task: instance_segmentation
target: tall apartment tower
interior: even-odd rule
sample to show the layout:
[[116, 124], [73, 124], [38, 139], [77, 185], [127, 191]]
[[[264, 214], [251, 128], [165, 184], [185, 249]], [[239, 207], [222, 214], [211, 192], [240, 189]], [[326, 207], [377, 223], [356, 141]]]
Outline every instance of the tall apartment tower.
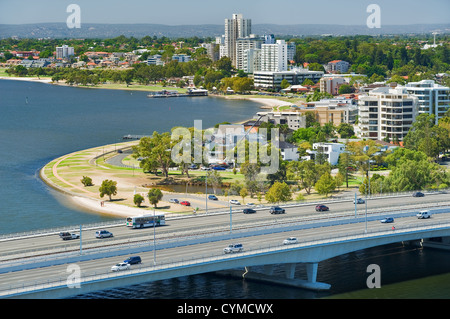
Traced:
[[56, 47], [56, 58], [61, 58], [61, 59], [65, 58], [69, 58], [69, 57], [74, 55], [74, 48], [66, 45], [62, 45], [61, 47]]
[[261, 49], [261, 46], [263, 41], [261, 38], [255, 37], [256, 36], [252, 35], [249, 37], [236, 39], [236, 68], [240, 70], [244, 70], [244, 65], [246, 62], [246, 56], [247, 58], [246, 52], [247, 50], [256, 49]]
[[278, 72], [287, 71], [287, 45], [285, 40], [276, 40], [276, 44], [262, 44], [261, 49], [261, 65], [260, 70], [263, 71]]
[[382, 140], [386, 139], [402, 141], [407, 134], [418, 113], [419, 98], [409, 94], [405, 88], [398, 87], [394, 89], [387, 87], [380, 87], [370, 91], [367, 95], [359, 96], [358, 127], [360, 137], [378, 140]]
[[243, 14], [233, 14], [231, 19], [225, 19], [225, 29], [224, 54], [230, 58], [233, 66], [237, 66], [237, 56], [236, 43], [238, 38], [244, 38], [250, 36], [251, 32], [251, 19], [243, 19]]

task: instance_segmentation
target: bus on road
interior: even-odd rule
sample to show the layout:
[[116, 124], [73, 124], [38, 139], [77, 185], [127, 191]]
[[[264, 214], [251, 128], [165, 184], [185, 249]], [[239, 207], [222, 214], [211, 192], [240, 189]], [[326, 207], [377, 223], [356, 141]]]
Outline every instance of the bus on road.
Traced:
[[154, 214], [148, 214], [137, 216], [131, 217], [127, 217], [126, 222], [126, 226], [134, 228], [138, 228], [151, 227], [163, 225], [165, 225], [165, 217], [164, 213], [158, 213]]

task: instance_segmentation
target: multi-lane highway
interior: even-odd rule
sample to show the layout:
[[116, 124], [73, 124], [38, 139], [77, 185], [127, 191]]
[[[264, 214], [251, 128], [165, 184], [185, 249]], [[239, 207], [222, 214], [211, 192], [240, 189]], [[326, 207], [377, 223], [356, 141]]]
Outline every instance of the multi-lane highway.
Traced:
[[[326, 212], [315, 212], [315, 203], [301, 206], [286, 207], [286, 214], [270, 215], [268, 207], [257, 209], [255, 214], [243, 214], [241, 209], [246, 206], [234, 206], [231, 218], [229, 213], [191, 216], [191, 217], [170, 218], [166, 219], [166, 226], [156, 228], [155, 235], [157, 240], [203, 233], [215, 233], [229, 230], [231, 223], [232, 230], [249, 229], [256, 226], [269, 225], [287, 225], [293, 222], [309, 222], [316, 219], [330, 219], [345, 215], [354, 217], [355, 211], [355, 205], [352, 200], [327, 203], [330, 210]], [[0, 246], [0, 268], [2, 262], [32, 256], [46, 254], [58, 251], [72, 251], [80, 249], [80, 240], [63, 241], [56, 232], [51, 234], [32, 237], [17, 238], [10, 240], [4, 240]], [[367, 210], [370, 215], [379, 213], [380, 219], [398, 210], [404, 210], [406, 206], [410, 206], [412, 210], [422, 207], [435, 207], [440, 203], [449, 201], [449, 194], [434, 194], [419, 198], [409, 196], [369, 199], [367, 203]], [[154, 233], [152, 228], [140, 229], [132, 229], [125, 226], [117, 226], [105, 228], [114, 234], [114, 238], [97, 239], [94, 232], [99, 229], [82, 229], [82, 249], [86, 251], [90, 248], [149, 240], [153, 240]], [[366, 207], [365, 203], [356, 205], [358, 217], [364, 215]], [[77, 228], [72, 232], [79, 233]]]
[[[162, 249], [161, 243], [175, 239], [181, 244], [195, 235], [212, 236], [230, 231], [230, 215], [225, 213], [214, 215], [167, 219], [167, 226], [143, 229], [132, 229], [125, 226], [118, 226], [107, 228], [114, 233], [114, 238], [95, 239], [95, 229], [84, 230], [82, 234], [83, 252], [106, 247], [111, 248], [134, 242], [141, 242], [149, 247], [139, 254], [144, 262], [140, 265], [133, 265], [132, 268], [166, 264], [182, 259], [205, 258], [222, 255], [224, 247], [233, 242], [243, 243], [245, 251], [271, 246], [282, 246], [282, 241], [288, 237], [297, 237], [300, 243], [321, 239], [326, 239], [350, 234], [379, 231], [389, 231], [393, 225], [399, 230], [403, 228], [447, 222], [450, 220], [450, 211], [433, 215], [430, 219], [420, 220], [411, 214], [407, 217], [396, 217], [394, 224], [382, 224], [379, 219], [392, 215], [399, 211], [408, 211], [415, 212], [426, 208], [433, 210], [445, 204], [449, 205], [448, 194], [434, 194], [422, 198], [404, 197], [394, 197], [369, 200], [367, 207], [373, 218], [366, 223], [363, 218], [359, 223], [337, 223], [331, 226], [318, 228], [313, 224], [325, 220], [338, 220], [340, 216], [354, 217], [355, 206], [352, 201], [341, 201], [327, 204], [330, 208], [330, 212], [316, 212], [313, 205], [309, 205], [286, 208], [286, 214], [278, 215], [271, 215], [267, 208], [259, 210], [254, 214], [232, 213], [233, 232], [239, 232], [241, 237], [232, 240], [223, 238], [201, 241], [193, 245], [175, 245]], [[0, 247], [0, 268], [19, 263], [34, 261], [47, 256], [56, 256], [64, 252], [76, 253], [80, 245], [79, 240], [62, 241], [56, 233], [29, 238], [21, 238], [3, 241]], [[41, 281], [64, 281], [68, 276], [67, 263], [58, 265], [29, 269], [4, 273], [0, 273], [0, 290], [10, 286], [15, 287]], [[111, 266], [124, 260], [129, 254], [116, 255], [116, 256], [76, 262], [84, 275], [103, 274], [110, 272]], [[280, 231], [271, 232], [256, 236], [248, 236], [247, 232], [267, 225], [279, 227]], [[310, 227], [286, 231], [281, 226], [294, 224], [309, 223]], [[365, 216], [365, 204], [358, 204], [358, 217]], [[156, 243], [156, 252], [149, 250]], [[154, 235], [157, 241], [153, 242]]]
[[[140, 265], [133, 265], [132, 269], [151, 266], [156, 262], [157, 265], [179, 261], [182, 257], [185, 261], [194, 258], [208, 258], [224, 254], [222, 249], [232, 242], [239, 242], [243, 244], [245, 251], [249, 251], [270, 246], [282, 246], [282, 242], [285, 238], [293, 236], [298, 238], [300, 242], [304, 242], [341, 236], [357, 233], [364, 233], [365, 226], [363, 222], [324, 227], [319, 230], [317, 228], [313, 228], [284, 232], [278, 232], [259, 236], [245, 237], [233, 240], [222, 240], [214, 241], [187, 246], [181, 246], [159, 250], [155, 254], [151, 251], [144, 252], [139, 254], [144, 262]], [[33, 282], [41, 283], [44, 279], [49, 282], [56, 281], [65, 281], [69, 274], [67, 264], [63, 264], [50, 267], [45, 267], [1, 274], [0, 275], [0, 290], [10, 286], [15, 287], [29, 284]], [[124, 260], [128, 255], [120, 255], [120, 256], [77, 262], [77, 266], [81, 269], [83, 275], [104, 274], [110, 272], [111, 266]], [[448, 222], [450, 218], [450, 213], [434, 214], [431, 219], [419, 220], [414, 216], [400, 218], [396, 218], [394, 224], [398, 230], [408, 227]], [[381, 230], [390, 231], [393, 224], [382, 224], [377, 220], [367, 222], [367, 227], [370, 232], [381, 231]], [[106, 243], [113, 241], [106, 239], [101, 242]]]

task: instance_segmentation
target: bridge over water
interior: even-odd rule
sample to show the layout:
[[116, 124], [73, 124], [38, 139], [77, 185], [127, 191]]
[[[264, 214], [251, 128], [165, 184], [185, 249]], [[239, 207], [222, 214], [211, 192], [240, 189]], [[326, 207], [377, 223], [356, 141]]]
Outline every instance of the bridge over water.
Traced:
[[[143, 237], [135, 242], [117, 239], [113, 245], [105, 246], [87, 247], [81, 252], [74, 249], [65, 252], [60, 250], [42, 255], [0, 263], [0, 296], [4, 298], [63, 298], [95, 291], [171, 278], [232, 269], [241, 269], [243, 276], [290, 284], [309, 289], [321, 290], [330, 288], [328, 284], [317, 282], [317, 273], [318, 265], [321, 261], [350, 252], [381, 245], [440, 237], [450, 238], [450, 207], [447, 203], [437, 208], [429, 208], [433, 218], [419, 221], [415, 216], [418, 210], [405, 208], [389, 215], [395, 217], [395, 230], [391, 229], [392, 224], [382, 224], [378, 221], [384, 215], [376, 214], [364, 215], [342, 214], [334, 218], [326, 217], [309, 219], [292, 219], [287, 223], [254, 223], [254, 227], [246, 227], [231, 229], [221, 226], [213, 229], [209, 226], [196, 232], [181, 229], [173, 232], [168, 228], [163, 227], [147, 231], [148, 237]], [[140, 265], [133, 265], [130, 270], [114, 273], [109, 270], [111, 266], [126, 256], [139, 253], [144, 262]], [[231, 242], [241, 242], [245, 248], [243, 252], [232, 254], [223, 254], [222, 249]], [[273, 264], [285, 264], [286, 270], [285, 278], [272, 277], [272, 268]], [[295, 268], [298, 263], [306, 264], [307, 278], [294, 278]], [[297, 244], [283, 245], [282, 240], [293, 235], [300, 240]], [[250, 267], [264, 265], [264, 274], [247, 273]], [[160, 237], [151, 237], [153, 231], [158, 232]]]

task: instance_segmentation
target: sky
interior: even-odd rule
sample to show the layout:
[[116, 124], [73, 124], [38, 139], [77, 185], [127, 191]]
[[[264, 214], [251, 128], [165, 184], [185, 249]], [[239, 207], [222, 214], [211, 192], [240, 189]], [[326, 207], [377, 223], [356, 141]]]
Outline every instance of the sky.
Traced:
[[172, 25], [223, 24], [225, 18], [231, 18], [232, 13], [242, 13], [244, 17], [252, 20], [252, 24], [321, 24], [364, 25], [371, 12], [366, 11], [369, 4], [377, 4], [380, 9], [381, 25], [431, 24], [436, 23], [450, 23], [450, 0], [306, 0], [165, 0], [19, 0], [0, 0], [0, 24], [19, 24], [53, 22], [65, 22], [71, 13], [66, 11], [69, 4], [77, 4], [81, 10], [81, 23], [105, 23], [112, 24], [147, 23]]

